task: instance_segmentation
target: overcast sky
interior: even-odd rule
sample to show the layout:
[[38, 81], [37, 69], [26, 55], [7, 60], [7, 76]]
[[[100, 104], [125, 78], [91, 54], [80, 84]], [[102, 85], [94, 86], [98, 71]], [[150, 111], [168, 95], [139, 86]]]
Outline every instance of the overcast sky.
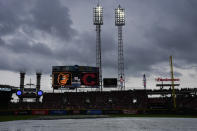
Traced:
[[[102, 53], [103, 73], [104, 77], [117, 77], [117, 28], [114, 24], [114, 10], [120, 4], [126, 10], [126, 24], [123, 28], [123, 36], [124, 50], [126, 83], [128, 87], [142, 87], [142, 75], [146, 73], [149, 87], [155, 85], [155, 77], [170, 77], [169, 56], [173, 54], [176, 77], [181, 78], [181, 88], [186, 86], [195, 87], [197, 83], [195, 81], [197, 78], [197, 51], [197, 0], [102, 0], [100, 2], [104, 9], [104, 24], [101, 28], [102, 46]], [[0, 7], [0, 79], [1, 84], [9, 84], [18, 86], [19, 80], [19, 76], [18, 72], [22, 70], [26, 71], [30, 77], [34, 77], [35, 71], [42, 71], [45, 75], [42, 82], [43, 86], [50, 86], [50, 81], [51, 67], [54, 65], [76, 65], [95, 66], [96, 61], [95, 56], [96, 35], [95, 28], [93, 24], [93, 9], [97, 4], [97, 0], [0, 0]]]

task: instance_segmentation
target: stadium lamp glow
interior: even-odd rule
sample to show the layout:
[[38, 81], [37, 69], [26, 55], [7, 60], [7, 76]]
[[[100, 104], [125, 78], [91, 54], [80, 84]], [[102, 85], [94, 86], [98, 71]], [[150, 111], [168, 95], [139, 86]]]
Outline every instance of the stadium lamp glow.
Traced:
[[97, 25], [103, 25], [103, 8], [99, 5], [98, 4], [96, 8], [94, 8], [94, 24]]
[[125, 25], [125, 13], [124, 9], [120, 7], [120, 4], [119, 6], [116, 10], [115, 8], [115, 25], [120, 26]]
[[20, 90], [19, 89], [16, 93], [17, 96], [21, 96], [22, 95], [22, 91]]
[[38, 96], [42, 96], [43, 95], [43, 91], [41, 90], [40, 89], [37, 93]]

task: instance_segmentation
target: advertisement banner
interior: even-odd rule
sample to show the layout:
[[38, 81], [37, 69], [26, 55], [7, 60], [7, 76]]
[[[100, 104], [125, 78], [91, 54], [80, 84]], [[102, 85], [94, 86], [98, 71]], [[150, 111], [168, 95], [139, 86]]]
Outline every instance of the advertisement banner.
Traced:
[[102, 115], [102, 110], [87, 110], [86, 114], [91, 115]]
[[32, 110], [32, 115], [48, 115], [48, 110]]
[[66, 115], [67, 114], [66, 110], [50, 110], [49, 113], [51, 115]]

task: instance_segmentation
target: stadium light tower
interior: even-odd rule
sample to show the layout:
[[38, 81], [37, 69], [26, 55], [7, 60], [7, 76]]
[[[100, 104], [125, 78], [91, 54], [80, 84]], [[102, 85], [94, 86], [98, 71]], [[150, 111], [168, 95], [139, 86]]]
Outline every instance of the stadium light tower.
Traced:
[[102, 92], [102, 66], [101, 51], [101, 25], [103, 25], [103, 9], [98, 2], [97, 8], [96, 6], [93, 10], [93, 21], [95, 26], [96, 24], [96, 67], [99, 67], [99, 83], [100, 89]]
[[125, 82], [124, 67], [124, 62], [123, 47], [122, 31], [122, 26], [126, 25], [125, 24], [125, 12], [123, 8], [121, 8], [120, 4], [116, 10], [115, 8], [115, 24], [118, 28], [118, 87], [122, 90], [126, 89], [125, 88]]

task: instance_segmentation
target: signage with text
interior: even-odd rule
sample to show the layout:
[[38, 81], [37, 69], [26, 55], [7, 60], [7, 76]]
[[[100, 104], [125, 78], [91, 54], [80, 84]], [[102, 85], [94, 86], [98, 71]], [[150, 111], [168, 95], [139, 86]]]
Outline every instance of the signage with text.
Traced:
[[180, 79], [176, 78], [178, 79], [174, 79], [164, 78], [157, 78], [154, 80], [159, 81], [173, 81], [171, 80], [176, 81], [180, 81]]

